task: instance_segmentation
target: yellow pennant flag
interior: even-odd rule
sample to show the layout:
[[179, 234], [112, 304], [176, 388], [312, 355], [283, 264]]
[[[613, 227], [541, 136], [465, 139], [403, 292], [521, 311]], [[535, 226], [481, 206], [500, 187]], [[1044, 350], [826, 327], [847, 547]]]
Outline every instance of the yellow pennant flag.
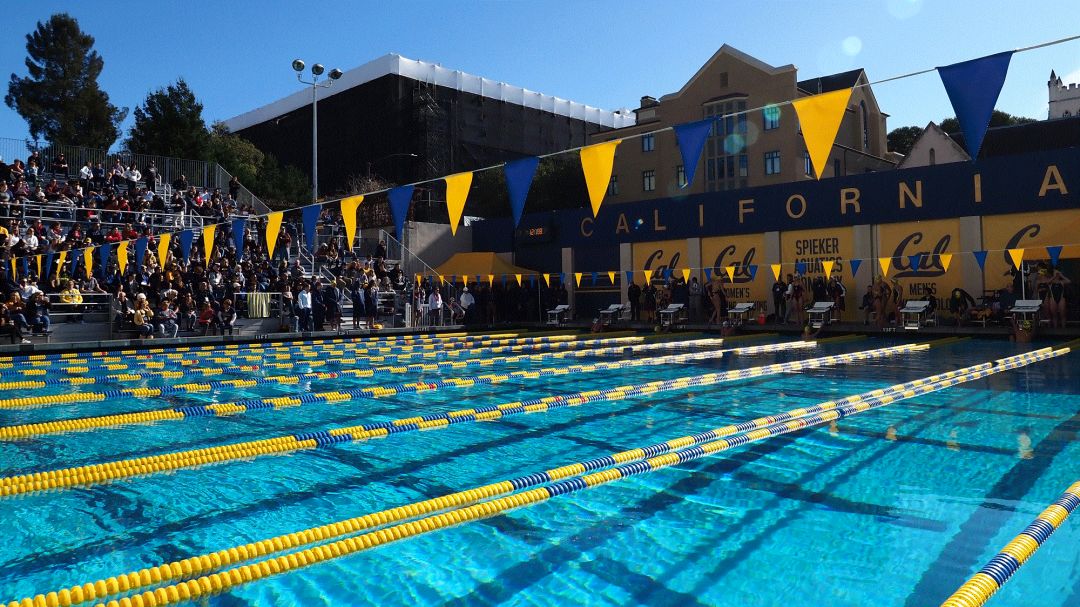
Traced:
[[522, 285], [522, 274], [519, 273], [514, 275], [518, 285], [520, 288]]
[[128, 261], [128, 249], [129, 241], [125, 240], [118, 243], [117, 252], [117, 261], [122, 276], [125, 272]]
[[203, 228], [202, 235], [204, 251], [204, 261], [207, 266], [209, 265], [214, 245], [216, 226], [214, 223]]
[[473, 177], [473, 172], [469, 172], [451, 175], [444, 178], [446, 186], [446, 201], [452, 235], [456, 235], [456, 231], [459, 226]]
[[1023, 259], [1025, 250], [1022, 248], [1016, 248], [1012, 249], [1007, 249], [1008, 254], [1013, 262], [1014, 267], [1018, 270], [1020, 269]]
[[92, 274], [93, 251], [95, 247], [88, 247], [83, 250], [84, 273], [85, 271], [86, 278], [90, 278]]
[[488, 275], [489, 283], [489, 287], [493, 287], [493, 283], [495, 276], [494, 274], [490, 274]]
[[42, 254], [36, 255], [36, 259], [37, 275], [39, 280], [43, 280], [42, 271]]
[[170, 233], [165, 233], [160, 235], [160, 238], [158, 244], [158, 262], [160, 268], [164, 269], [166, 263], [172, 236]]
[[729, 281], [733, 283], [734, 279], [735, 267], [736, 266], [730, 265], [724, 268], [729, 278]]
[[467, 287], [468, 283], [468, 275], [466, 274], [467, 275], [462, 275], [463, 281], [463, 286]]
[[770, 267], [774, 276], [774, 281], [779, 281], [781, 276], [782, 264], [771, 264]]
[[816, 178], [820, 180], [827, 165], [829, 156], [847, 107], [852, 90], [849, 88], [811, 96], [791, 101], [798, 117], [805, 144], [816, 174]]
[[346, 235], [346, 251], [350, 251], [354, 248], [357, 220], [357, 209], [364, 199], [363, 195], [346, 197], [340, 201], [340, 209], [342, 214]]
[[545, 273], [542, 275], [546, 286], [550, 288], [550, 275], [549, 273]]
[[10, 261], [11, 272], [10, 276], [13, 281], [17, 279], [16, 260], [15, 258], [11, 258]]
[[883, 277], [887, 277], [888, 273], [888, 269], [891, 264], [892, 258], [887, 257], [883, 257], [878, 259], [882, 273]]
[[608, 274], [610, 282], [611, 282], [612, 286], [614, 286], [616, 282], [616, 272], [614, 271], [610, 271], [606, 274]]
[[575, 272], [574, 274], [576, 286], [580, 287], [581, 282], [583, 274], [582, 272]]
[[646, 285], [650, 284], [651, 282], [651, 278], [653, 274], [653, 270], [643, 270], [645, 281], [644, 281]]
[[823, 260], [822, 263], [826, 279], [828, 279], [831, 275], [835, 262], [834, 260]]
[[683, 268], [682, 271], [683, 281], [689, 283], [690, 279], [691, 270], [688, 268]]
[[939, 257], [943, 271], [947, 273], [951, 264], [953, 258], [953, 254], [949, 254], [940, 254]]
[[417, 284], [421, 284], [422, 282], [422, 275], [418, 273], [415, 276], [416, 282]]
[[594, 217], [596, 216], [601, 205], [605, 194], [609, 186], [613, 164], [615, 149], [622, 140], [615, 140], [584, 147], [579, 151], [580, 158]]
[[58, 278], [61, 274], [66, 260], [67, 255], [67, 251], [61, 251], [59, 252], [57, 268], [56, 272]]
[[[277, 241], [279, 234], [283, 216], [283, 212], [272, 212], [267, 217], [267, 223], [265, 236], [268, 255], [272, 260], [275, 250]], [[347, 221], [345, 226], [348, 226]]]
[[446, 281], [444, 275], [439, 274], [438, 276], [440, 283], [440, 285], [445, 285]]

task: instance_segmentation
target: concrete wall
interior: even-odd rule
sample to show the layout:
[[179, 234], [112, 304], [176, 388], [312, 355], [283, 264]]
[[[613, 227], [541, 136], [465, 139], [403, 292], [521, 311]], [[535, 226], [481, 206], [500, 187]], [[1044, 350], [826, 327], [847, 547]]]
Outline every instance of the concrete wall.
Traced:
[[459, 226], [456, 236], [451, 233], [449, 224], [445, 224], [418, 222], [406, 222], [406, 229], [407, 235], [404, 243], [407, 248], [427, 264], [434, 268], [441, 264], [458, 252], [471, 252], [473, 248], [472, 227], [463, 225]]

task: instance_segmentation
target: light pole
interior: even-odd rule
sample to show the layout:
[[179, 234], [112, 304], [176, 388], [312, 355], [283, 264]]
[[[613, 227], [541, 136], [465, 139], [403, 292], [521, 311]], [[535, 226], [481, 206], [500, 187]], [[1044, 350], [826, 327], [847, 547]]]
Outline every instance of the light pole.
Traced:
[[322, 88], [329, 88], [338, 79], [344, 74], [341, 70], [336, 68], [332, 69], [327, 75], [329, 79], [320, 83], [318, 78], [324, 73], [325, 67], [321, 64], [317, 63], [311, 66], [312, 81], [303, 81], [302, 74], [305, 67], [304, 61], [295, 58], [292, 63], [292, 67], [297, 73], [297, 78], [300, 83], [312, 86], [313, 135], [312, 152], [312, 201], [317, 203], [318, 197], [318, 146], [317, 123], [317, 89]]

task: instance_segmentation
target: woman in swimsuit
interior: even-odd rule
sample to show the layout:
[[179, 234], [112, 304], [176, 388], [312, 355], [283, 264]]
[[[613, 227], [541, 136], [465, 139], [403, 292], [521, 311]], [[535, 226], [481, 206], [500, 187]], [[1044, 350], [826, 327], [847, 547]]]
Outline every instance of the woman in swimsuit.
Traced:
[[1064, 329], [1067, 315], [1068, 304], [1065, 294], [1066, 286], [1072, 282], [1058, 270], [1054, 268], [1053, 275], [1046, 281], [1048, 293], [1048, 297], [1044, 300], [1051, 323], [1051, 327]]

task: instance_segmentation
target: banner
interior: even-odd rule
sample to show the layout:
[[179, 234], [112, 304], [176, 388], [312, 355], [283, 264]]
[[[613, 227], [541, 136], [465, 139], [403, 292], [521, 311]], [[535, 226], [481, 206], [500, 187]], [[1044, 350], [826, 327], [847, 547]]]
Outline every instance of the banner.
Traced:
[[792, 101], [792, 105], [798, 117], [805, 144], [815, 172], [816, 179], [821, 179], [843, 118], [849, 101], [852, 89], [842, 89], [798, 99]]
[[394, 188], [389, 191], [387, 195], [388, 196], [391, 213], [395, 223], [395, 235], [399, 240], [403, 238], [403, 233], [404, 223], [410, 206], [414, 188], [411, 184]]
[[265, 240], [269, 256], [272, 260], [280, 231], [283, 216], [283, 212], [272, 212], [267, 217], [267, 223], [265, 235]]
[[687, 239], [682, 239], [642, 243], [636, 243], [632, 245], [632, 266], [634, 270], [650, 270], [662, 276], [667, 269], [678, 270], [686, 265], [687, 253]]
[[185, 264], [187, 264], [190, 258], [191, 249], [194, 238], [194, 232], [189, 229], [188, 230], [184, 230], [179, 233], [179, 237], [182, 259]]
[[540, 159], [536, 157], [527, 157], [508, 162], [504, 166], [504, 174], [507, 185], [513, 219], [513, 225], [515, 229], [520, 223], [527, 197]]
[[[770, 297], [772, 283], [763, 276], [763, 280], [756, 280], [750, 268], [769, 260], [764, 259], [764, 234], [746, 234], [744, 235], [722, 236], [701, 239], [701, 263], [705, 267], [706, 281], [719, 281], [729, 300], [729, 305], [740, 302], [756, 302], [761, 310]], [[730, 265], [734, 268], [733, 277], [728, 279], [725, 269]]]
[[118, 264], [121, 276], [125, 274], [128, 263], [128, 251], [129, 241], [124, 241], [118, 242], [117, 253]]
[[83, 256], [84, 272], [87, 279], [92, 278], [93, 254], [94, 247], [88, 247], [83, 250]]
[[849, 261], [850, 273], [853, 285], [854, 284], [855, 278], [862, 263], [862, 259], [851, 259]]
[[313, 205], [302, 208], [302, 221], [305, 237], [305, 243], [306, 247], [310, 253], [314, 253], [316, 241], [316, 229], [319, 217], [321, 213], [321, 205]]
[[579, 152], [580, 159], [589, 195], [593, 216], [596, 217], [609, 185], [612, 170], [615, 151], [621, 140], [615, 140], [583, 147]]
[[99, 274], [103, 279], [107, 276], [108, 265], [111, 255], [111, 251], [112, 247], [111, 243], [104, 243], [98, 247], [99, 267]]
[[231, 224], [231, 231], [234, 239], [234, 243], [237, 253], [237, 260], [242, 261], [244, 253], [244, 240], [246, 223], [246, 219], [241, 218], [239, 219], [234, 219]]
[[446, 188], [446, 202], [452, 235], [456, 235], [456, 231], [460, 223], [473, 178], [473, 172], [465, 172], [444, 177]]
[[144, 236], [139, 238], [135, 242], [135, 261], [137, 267], [142, 267], [143, 265], [145, 254], [150, 240]]
[[346, 197], [340, 201], [340, 209], [342, 214], [343, 222], [346, 234], [346, 242], [345, 251], [352, 251], [355, 245], [357, 221], [357, 210], [364, 199], [363, 195]]
[[948, 95], [963, 134], [965, 146], [972, 160], [977, 157], [1008, 70], [1013, 51], [1006, 52], [936, 68]]
[[982, 218], [982, 245], [990, 251], [985, 260], [985, 288], [989, 290], [1001, 289], [1012, 280], [1012, 261], [1008, 249], [1024, 249], [1023, 259], [1030, 261], [1044, 260], [1053, 261], [1048, 247], [1062, 247], [1057, 251], [1059, 259], [1080, 259], [1080, 209], [1063, 211], [1049, 211], [1032, 213], [986, 216]]
[[58, 259], [57, 263], [56, 272], [58, 278], [63, 275], [63, 267], [65, 263], [68, 252], [66, 251], [60, 251], [58, 254]]
[[158, 245], [158, 263], [160, 269], [164, 269], [166, 263], [171, 241], [171, 233], [164, 233], [159, 236]]
[[202, 233], [202, 240], [204, 251], [204, 263], [207, 267], [209, 266], [214, 245], [216, 230], [216, 225], [212, 225], [204, 226]]
[[680, 187], [688, 187], [693, 181], [705, 143], [714, 123], [713, 117], [698, 121], [673, 126], [683, 162], [685, 181]]
[[[878, 250], [883, 257], [887, 257], [888, 281], [899, 280], [904, 299], [921, 299], [933, 290], [936, 295], [940, 309], [947, 309], [947, 301], [953, 288], [963, 286], [962, 271], [946, 272], [941, 256], [945, 254], [954, 253], [959, 242], [960, 220], [950, 219], [912, 223], [884, 224], [878, 226]], [[860, 296], [864, 289], [858, 289]]]
[[[44, 275], [38, 277], [42, 279], [47, 279], [52, 275], [53, 269], [54, 253], [50, 250], [45, 256], [44, 271]], [[60, 264], [62, 265], [63, 262], [62, 258]]]

